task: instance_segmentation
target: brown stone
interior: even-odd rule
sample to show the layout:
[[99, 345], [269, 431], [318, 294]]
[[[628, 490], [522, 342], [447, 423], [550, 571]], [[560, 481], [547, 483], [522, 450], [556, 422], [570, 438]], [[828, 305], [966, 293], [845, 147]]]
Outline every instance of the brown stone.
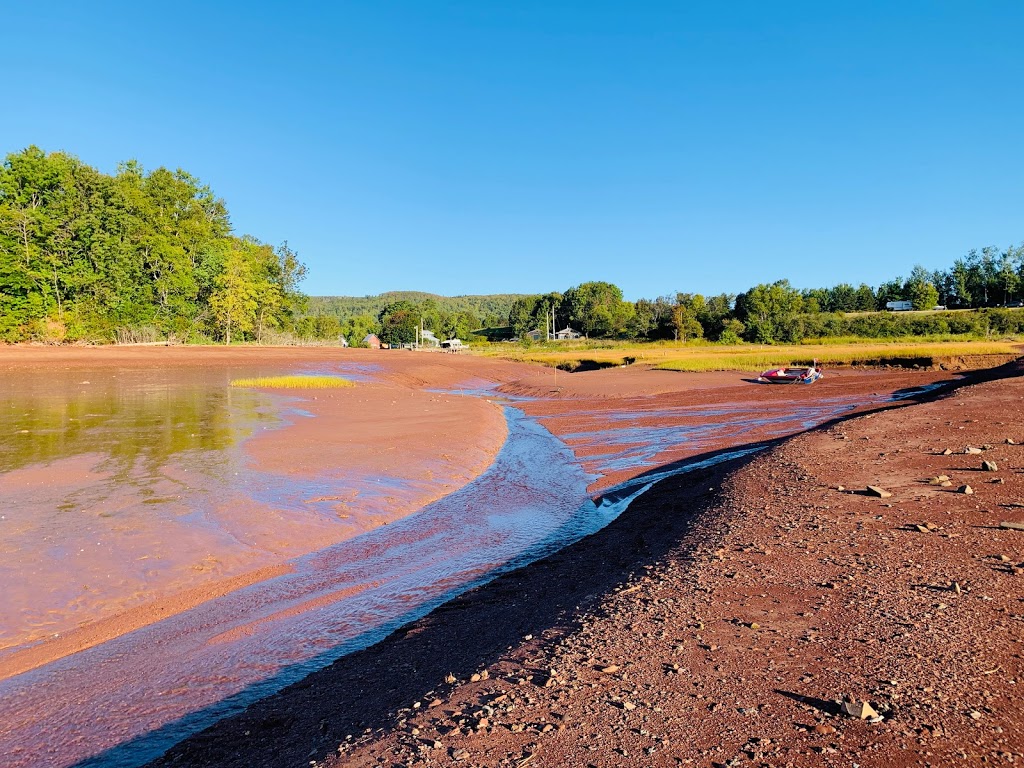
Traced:
[[873, 486], [869, 485], [866, 490], [869, 495], [875, 496], [881, 498], [887, 498], [892, 497], [892, 493], [882, 488], [877, 486]]
[[1007, 521], [1002, 521], [999, 525], [1002, 529], [1020, 530], [1024, 531], [1024, 523], [1019, 522]]

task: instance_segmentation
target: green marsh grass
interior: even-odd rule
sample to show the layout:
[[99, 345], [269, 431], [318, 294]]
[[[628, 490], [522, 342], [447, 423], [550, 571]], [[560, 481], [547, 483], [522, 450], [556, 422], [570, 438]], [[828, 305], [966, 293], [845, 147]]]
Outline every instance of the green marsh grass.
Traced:
[[723, 345], [704, 342], [683, 344], [660, 342], [642, 344], [632, 343], [595, 342], [567, 345], [551, 343], [524, 348], [507, 348], [483, 353], [505, 358], [567, 369], [613, 366], [635, 363], [666, 370], [689, 371], [714, 371], [718, 370], [757, 371], [776, 365], [811, 363], [815, 359], [825, 366], [856, 365], [874, 365], [910, 361], [928, 364], [932, 361], [967, 356], [1004, 356], [1020, 354], [1020, 345], [1012, 341], [927, 341], [902, 339], [893, 342], [865, 341], [860, 342], [845, 339], [838, 341], [816, 340], [810, 343], [786, 345]]
[[231, 381], [231, 386], [291, 389], [317, 389], [354, 387], [353, 382], [336, 376], [310, 376], [292, 375], [290, 376], [279, 376], [236, 379]]

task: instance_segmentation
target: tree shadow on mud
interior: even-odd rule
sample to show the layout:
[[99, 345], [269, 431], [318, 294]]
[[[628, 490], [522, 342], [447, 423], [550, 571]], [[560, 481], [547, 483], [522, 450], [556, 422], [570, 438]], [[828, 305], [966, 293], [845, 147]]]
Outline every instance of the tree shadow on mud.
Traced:
[[[751, 452], [737, 459], [657, 480], [668, 470], [677, 469], [739, 450], [710, 452], [642, 475], [628, 484], [635, 488], [655, 483], [616, 519], [597, 532], [524, 568], [503, 574], [452, 599], [371, 646], [344, 657], [173, 746], [164, 756], [148, 764], [153, 768], [175, 766], [238, 767], [296, 765], [327, 759], [347, 739], [397, 728], [399, 711], [434, 696], [443, 698], [454, 688], [444, 680], [450, 674], [461, 680], [501, 660], [529, 634], [545, 647], [578, 630], [583, 616], [599, 608], [603, 599], [649, 567], [674, 556], [684, 572], [700, 565], [685, 556], [702, 545], [714, 545], [725, 529], [708, 516], [724, 477], [752, 461], [756, 450], [781, 442], [782, 438], [740, 447]], [[181, 731], [182, 720], [77, 764], [76, 768], [125, 764], [173, 730]], [[840, 416], [817, 427], [822, 430], [846, 419], [937, 396], [978, 379], [970, 378], [940, 390], [908, 392], [906, 396], [869, 411]], [[184, 719], [201, 723], [204, 712]]]

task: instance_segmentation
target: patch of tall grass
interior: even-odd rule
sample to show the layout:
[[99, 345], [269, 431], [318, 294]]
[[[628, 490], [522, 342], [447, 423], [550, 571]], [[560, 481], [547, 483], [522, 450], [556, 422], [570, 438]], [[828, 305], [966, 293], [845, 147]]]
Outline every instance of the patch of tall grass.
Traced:
[[551, 344], [535, 345], [528, 349], [504, 349], [497, 353], [500, 357], [572, 370], [634, 364], [645, 364], [659, 369], [685, 371], [705, 371], [722, 370], [759, 371], [775, 365], [809, 364], [815, 359], [825, 365], [923, 364], [930, 365], [937, 360], [966, 356], [1015, 355], [1020, 353], [1018, 345], [1008, 341], [989, 342], [977, 341], [936, 341], [902, 340], [898, 342], [858, 341], [845, 339], [838, 343], [834, 340], [819, 340], [806, 344], [765, 346], [749, 344], [727, 345], [705, 343], [676, 344], [670, 343], [611, 343], [565, 346]]
[[290, 375], [288, 376], [278, 376], [234, 379], [230, 382], [231, 386], [242, 387], [274, 388], [287, 389], [317, 389], [354, 387], [353, 382], [336, 376], [316, 375]]

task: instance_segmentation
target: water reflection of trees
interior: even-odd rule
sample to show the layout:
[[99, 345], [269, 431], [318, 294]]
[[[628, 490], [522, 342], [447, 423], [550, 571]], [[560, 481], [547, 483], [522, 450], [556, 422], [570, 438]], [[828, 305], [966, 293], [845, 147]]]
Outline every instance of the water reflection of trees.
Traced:
[[206, 383], [190, 385], [146, 384], [114, 381], [104, 387], [67, 388], [62, 392], [39, 392], [37, 387], [19, 387], [19, 391], [0, 392], [0, 473], [84, 454], [99, 454], [103, 457], [97, 469], [125, 479], [156, 475], [174, 457], [187, 452], [220, 453], [250, 433], [255, 425], [275, 420], [264, 395]]

